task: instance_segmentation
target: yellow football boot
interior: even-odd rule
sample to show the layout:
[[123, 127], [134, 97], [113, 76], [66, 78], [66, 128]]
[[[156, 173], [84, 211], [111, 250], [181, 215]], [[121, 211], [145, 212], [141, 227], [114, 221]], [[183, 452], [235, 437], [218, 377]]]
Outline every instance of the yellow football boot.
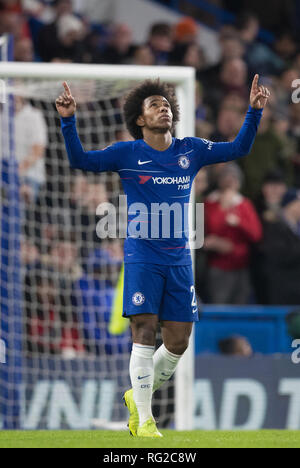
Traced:
[[138, 413], [133, 397], [133, 389], [129, 389], [131, 390], [126, 391], [123, 397], [124, 403], [125, 405], [128, 409], [130, 414], [128, 424], [129, 429], [130, 433], [133, 437], [137, 435], [137, 431], [139, 424], [139, 417]]
[[137, 437], [141, 437], [156, 438], [163, 437], [163, 436], [158, 430], [156, 426], [156, 424], [153, 418], [149, 418], [142, 426], [137, 428], [137, 434], [136, 432]]

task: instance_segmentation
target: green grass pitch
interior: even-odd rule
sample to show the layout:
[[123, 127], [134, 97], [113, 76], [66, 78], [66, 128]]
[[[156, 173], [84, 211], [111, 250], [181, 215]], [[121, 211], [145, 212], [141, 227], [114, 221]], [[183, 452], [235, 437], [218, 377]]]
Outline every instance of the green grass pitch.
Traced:
[[128, 432], [122, 431], [113, 431], [96, 430], [92, 431], [0, 431], [0, 448], [300, 448], [300, 431], [276, 430], [242, 431], [178, 431], [166, 430], [162, 431], [164, 437], [161, 439], [144, 439], [131, 437]]

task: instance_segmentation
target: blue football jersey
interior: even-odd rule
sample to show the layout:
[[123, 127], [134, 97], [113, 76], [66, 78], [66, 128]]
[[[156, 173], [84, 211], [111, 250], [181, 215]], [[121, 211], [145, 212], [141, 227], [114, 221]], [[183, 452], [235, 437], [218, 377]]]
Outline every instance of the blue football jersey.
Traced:
[[62, 130], [71, 167], [88, 171], [98, 172], [109, 171], [118, 172], [127, 198], [128, 208], [128, 229], [124, 249], [124, 260], [128, 263], [149, 263], [165, 265], [191, 265], [191, 259], [190, 250], [188, 244], [188, 232], [186, 218], [193, 180], [200, 169], [204, 166], [217, 163], [230, 161], [249, 154], [253, 143], [262, 114], [262, 110], [256, 110], [249, 107], [244, 123], [234, 142], [215, 143], [204, 139], [189, 137], [182, 139], [173, 138], [170, 147], [164, 151], [159, 151], [152, 148], [143, 140], [116, 143], [103, 150], [84, 152], [76, 130], [76, 116], [61, 119]]

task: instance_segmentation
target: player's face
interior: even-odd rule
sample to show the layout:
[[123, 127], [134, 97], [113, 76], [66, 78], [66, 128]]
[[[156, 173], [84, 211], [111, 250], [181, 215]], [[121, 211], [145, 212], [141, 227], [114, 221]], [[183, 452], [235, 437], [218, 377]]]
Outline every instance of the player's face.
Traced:
[[173, 116], [170, 105], [166, 98], [162, 96], [153, 96], [148, 97], [144, 100], [143, 109], [143, 114], [139, 118], [137, 122], [139, 126], [145, 127], [151, 130], [158, 132], [165, 133], [172, 129]]

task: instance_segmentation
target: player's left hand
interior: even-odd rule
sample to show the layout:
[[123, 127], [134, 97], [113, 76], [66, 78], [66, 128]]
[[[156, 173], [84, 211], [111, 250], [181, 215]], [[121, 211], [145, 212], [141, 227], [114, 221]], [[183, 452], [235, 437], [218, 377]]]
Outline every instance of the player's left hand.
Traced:
[[270, 95], [270, 92], [266, 87], [258, 85], [259, 76], [257, 73], [254, 77], [252, 84], [250, 95], [250, 104], [252, 108], [258, 109], [262, 109], [266, 106], [268, 99]]

